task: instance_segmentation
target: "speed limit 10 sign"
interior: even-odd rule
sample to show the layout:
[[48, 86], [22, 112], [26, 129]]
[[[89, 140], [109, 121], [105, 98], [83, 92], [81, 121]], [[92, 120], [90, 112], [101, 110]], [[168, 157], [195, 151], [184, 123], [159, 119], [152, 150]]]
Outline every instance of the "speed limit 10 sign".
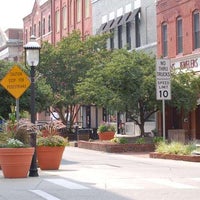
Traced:
[[157, 100], [170, 100], [171, 98], [171, 83], [170, 66], [170, 60], [168, 59], [157, 59], [156, 68], [156, 92]]

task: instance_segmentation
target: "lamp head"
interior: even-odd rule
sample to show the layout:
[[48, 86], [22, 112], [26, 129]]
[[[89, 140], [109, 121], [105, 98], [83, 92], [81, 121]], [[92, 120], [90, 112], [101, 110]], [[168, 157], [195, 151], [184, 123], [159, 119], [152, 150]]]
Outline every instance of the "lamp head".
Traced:
[[32, 35], [29, 42], [24, 46], [25, 51], [26, 55], [26, 62], [27, 62], [29, 66], [37, 66], [39, 63], [39, 55], [41, 47], [40, 46], [36, 41], [36, 37], [33, 35]]

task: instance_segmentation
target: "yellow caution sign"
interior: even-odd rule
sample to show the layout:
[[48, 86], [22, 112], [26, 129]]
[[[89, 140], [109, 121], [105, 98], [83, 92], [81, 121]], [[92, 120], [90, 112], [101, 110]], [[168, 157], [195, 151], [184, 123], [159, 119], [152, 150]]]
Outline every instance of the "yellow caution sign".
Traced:
[[14, 65], [4, 78], [1, 80], [0, 84], [13, 96], [17, 99], [25, 92], [30, 85], [30, 80], [28, 76], [23, 72], [19, 66], [15, 65]]

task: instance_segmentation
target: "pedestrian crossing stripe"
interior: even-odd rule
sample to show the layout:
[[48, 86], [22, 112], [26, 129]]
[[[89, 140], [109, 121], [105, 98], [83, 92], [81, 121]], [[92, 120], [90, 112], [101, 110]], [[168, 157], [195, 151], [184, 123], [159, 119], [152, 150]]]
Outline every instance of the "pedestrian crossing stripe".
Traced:
[[38, 195], [39, 196], [45, 198], [43, 199], [52, 200], [61, 200], [57, 198], [58, 197], [53, 196], [48, 193], [45, 192], [41, 190], [29, 190], [32, 192]]
[[55, 178], [57, 179], [44, 179], [44, 180], [60, 186], [70, 189], [75, 190], [80, 190], [89, 189], [89, 188], [79, 184], [63, 179]]

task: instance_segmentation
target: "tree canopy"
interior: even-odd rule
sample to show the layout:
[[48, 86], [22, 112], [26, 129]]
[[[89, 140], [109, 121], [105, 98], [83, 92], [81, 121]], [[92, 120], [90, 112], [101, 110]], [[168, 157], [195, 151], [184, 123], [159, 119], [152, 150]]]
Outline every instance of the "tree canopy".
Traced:
[[155, 58], [142, 52], [133, 51], [129, 52], [124, 49], [116, 50], [111, 53], [111, 57], [110, 61], [104, 64], [104, 66], [97, 66], [93, 68], [87, 73], [87, 77], [82, 83], [78, 85], [77, 90], [83, 101], [84, 102], [97, 104], [97, 105], [111, 108], [119, 112], [126, 112], [129, 116], [140, 128], [142, 134], [144, 134], [144, 124], [150, 116], [158, 110], [158, 102], [156, 101], [155, 86], [156, 85], [155, 78]]
[[[83, 40], [81, 37], [80, 32], [75, 31], [67, 37], [64, 38], [59, 42], [55, 46], [47, 42], [43, 43], [41, 53], [41, 59], [39, 71], [46, 78], [47, 82], [51, 87], [53, 91], [53, 97], [52, 106], [54, 110], [58, 113], [60, 118], [65, 125], [69, 124], [70, 129], [71, 128], [79, 110], [80, 106], [80, 102], [76, 93], [75, 88], [76, 84], [80, 82], [85, 79], [86, 72], [94, 66], [100, 64], [107, 56], [106, 43], [107, 37], [106, 35], [100, 36], [91, 36]], [[71, 119], [68, 121], [69, 117]]]
[[[130, 119], [134, 121], [139, 127], [142, 135], [144, 135], [144, 125], [151, 115], [161, 109], [161, 101], [156, 100], [156, 90], [155, 61], [155, 57], [140, 51], [135, 51], [129, 52], [123, 49], [117, 50], [110, 53], [110, 61], [94, 67], [87, 72], [87, 76], [84, 81], [77, 85], [77, 91], [82, 99], [82, 103], [92, 103], [101, 106], [114, 109], [119, 112], [126, 112]], [[192, 110], [195, 109], [200, 89], [200, 78], [191, 72], [182, 72], [172, 71], [172, 99], [166, 103], [181, 111], [187, 113]]]

